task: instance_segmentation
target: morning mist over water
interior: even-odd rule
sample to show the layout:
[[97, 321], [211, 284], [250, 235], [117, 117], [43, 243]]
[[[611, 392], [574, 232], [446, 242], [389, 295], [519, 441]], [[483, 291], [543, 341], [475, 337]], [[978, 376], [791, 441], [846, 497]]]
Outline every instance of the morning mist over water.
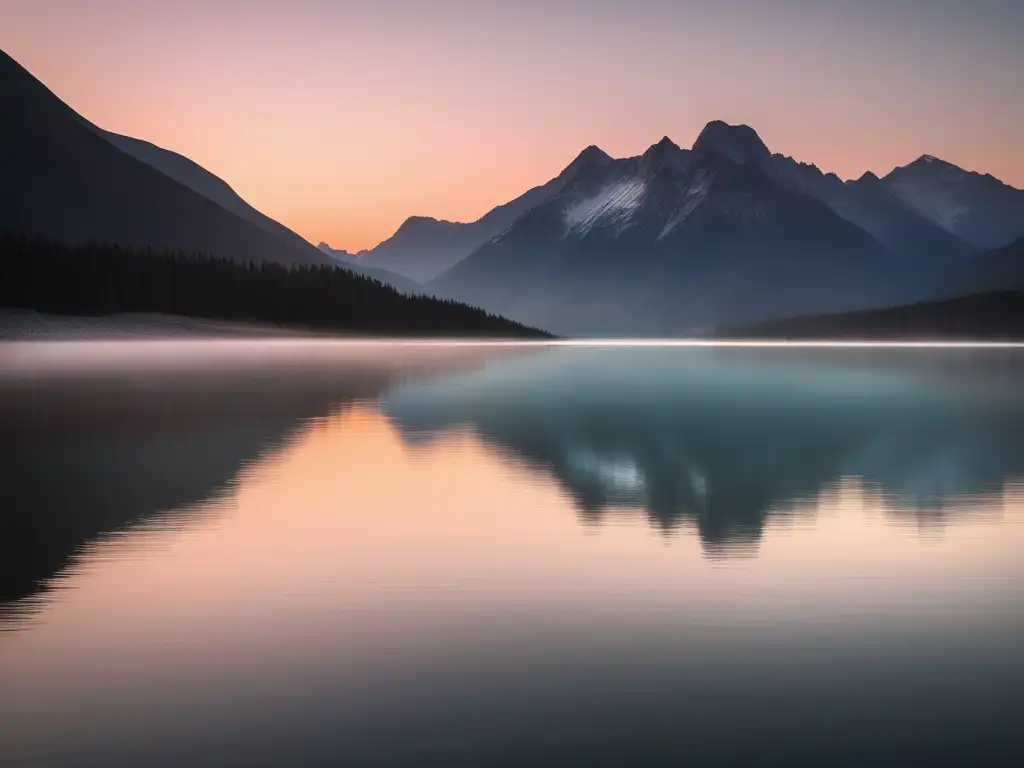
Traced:
[[1005, 0], [182, 0], [0, 1], [0, 768], [424, 768], [748, 768], [995, 768], [1024, 766], [1024, 291], [1024, 2]]
[[857, 764], [874, 759], [995, 764], [1014, 755], [1024, 670], [1019, 651], [1024, 520], [1024, 413], [1018, 386], [1022, 353], [1013, 349], [549, 348], [300, 342], [10, 344], [0, 384], [4, 433], [14, 442], [2, 465], [4, 504], [23, 511], [4, 531], [0, 619], [0, 718], [6, 725], [0, 763], [166, 764], [200, 751], [216, 764], [534, 764], [659, 762], [755, 763], [799, 755], [814, 763]]

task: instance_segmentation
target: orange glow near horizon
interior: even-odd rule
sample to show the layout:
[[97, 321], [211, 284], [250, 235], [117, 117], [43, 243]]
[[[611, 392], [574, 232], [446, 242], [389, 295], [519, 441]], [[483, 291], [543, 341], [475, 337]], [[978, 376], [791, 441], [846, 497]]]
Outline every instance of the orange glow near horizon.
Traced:
[[519, 637], [572, 638], [576, 654], [643, 646], [650, 632], [668, 633], [717, 658], [723, 634], [739, 626], [749, 639], [775, 627], [834, 633], [858, 644], [876, 640], [878, 631], [959, 631], [997, 604], [1015, 605], [1009, 586], [1018, 573], [1024, 514], [1019, 488], [974, 501], [975, 513], [956, 522], [957, 533], [894, 531], [890, 502], [851, 479], [801, 502], [803, 516], [770, 518], [755, 556], [723, 563], [705, 557], [695, 531], [684, 529], [669, 535], [650, 527], [640, 510], [612, 510], [598, 526], [583, 525], [571, 500], [551, 475], [510, 463], [469, 429], [452, 430], [425, 444], [410, 446], [375, 406], [355, 406], [310, 422], [291, 442], [247, 465], [222, 494], [89, 545], [60, 576], [25, 623], [0, 628], [0, 674], [16, 696], [0, 699], [0, 713], [15, 754], [33, 754], [57, 732], [70, 741], [155, 730], [193, 701], [215, 713], [237, 707], [236, 691], [254, 686], [315, 686], [325, 680], [391, 679], [429, 669], [458, 669], [468, 650], [474, 658], [507, 660]]
[[[808, 498], [778, 502], [752, 557], [743, 557], [727, 567], [707, 556], [690, 522], [668, 534], [651, 525], [640, 508], [608, 508], [601, 523], [584, 523], [570, 495], [549, 472], [520, 465], [467, 427], [448, 430], [421, 444], [407, 444], [387, 416], [372, 405], [355, 405], [310, 421], [291, 441], [242, 468], [227, 491], [195, 504], [184, 525], [168, 525], [159, 518], [88, 546], [44, 602], [51, 615], [73, 610], [60, 599], [62, 581], [91, 590], [91, 598], [76, 608], [85, 622], [108, 607], [143, 598], [152, 606], [151, 620], [195, 630], [229, 617], [257, 619], [255, 608], [278, 609], [312, 584], [331, 585], [332, 596], [363, 608], [383, 602], [414, 605], [423, 599], [410, 585], [436, 585], [432, 610], [446, 601], [473, 602], [487, 598], [486, 591], [517, 595], [521, 603], [566, 613], [579, 595], [596, 592], [659, 595], [671, 602], [683, 588], [692, 600], [711, 607], [736, 602], [750, 609], [751, 587], [774, 612], [808, 610], [835, 603], [838, 590], [854, 601], [873, 589], [849, 578], [870, 562], [875, 577], [946, 572], [963, 566], [996, 571], [1016, 562], [1024, 527], [1008, 524], [1002, 537], [980, 536], [995, 522], [1024, 521], [1024, 498], [1018, 485], [1008, 484], [1000, 495], [961, 499], [974, 513], [956, 520], [957, 536], [910, 528], [893, 501], [855, 478], [846, 478]], [[35, 623], [80, 641], [83, 634], [62, 630], [53, 615]], [[131, 555], [144, 550], [152, 559]]]
[[715, 118], [754, 126], [770, 149], [851, 178], [870, 170], [880, 175], [928, 153], [1024, 188], [1024, 104], [1016, 77], [1024, 68], [1019, 36], [1024, 28], [1024, 12], [982, 0], [969, 8], [915, 0], [893, 6], [786, 0], [771, 5], [745, 0], [623, 3], [438, 1], [427, 16], [410, 0], [364, 3], [303, 0], [292, 3], [181, 0], [172, 4], [98, 0], [87, 5], [69, 0], [41, 0], [0, 6], [0, 46], [79, 112], [103, 128], [147, 140], [186, 155], [228, 182], [251, 204], [310, 240], [352, 250], [373, 247], [413, 214], [467, 222], [556, 175], [585, 146], [595, 143], [614, 156], [638, 155], [663, 135], [689, 147], [705, 123]]

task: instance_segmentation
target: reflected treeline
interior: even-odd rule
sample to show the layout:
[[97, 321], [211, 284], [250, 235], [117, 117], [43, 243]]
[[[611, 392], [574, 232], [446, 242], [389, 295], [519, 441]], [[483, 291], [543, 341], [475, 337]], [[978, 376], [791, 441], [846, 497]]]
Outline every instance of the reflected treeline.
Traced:
[[559, 479], [574, 499], [584, 521], [600, 521], [614, 510], [640, 510], [659, 528], [672, 530], [687, 521], [697, 529], [708, 554], [731, 554], [755, 548], [770, 517], [806, 513], [816, 505], [803, 503], [846, 478], [855, 478], [884, 495], [892, 514], [930, 521], [968, 513], [972, 506], [957, 499], [998, 492], [1024, 469], [1024, 400], [1018, 392], [1022, 372], [1020, 352], [1002, 350], [614, 349], [573, 348], [497, 364], [484, 371], [395, 390], [386, 398], [386, 411], [408, 439], [420, 440], [457, 425], [468, 425], [493, 447]]
[[500, 352], [485, 348], [398, 347], [264, 342], [172, 342], [160, 344], [114, 343], [6, 345], [0, 375], [0, 430], [5, 444], [0, 459], [0, 617], [16, 602], [37, 594], [89, 542], [163, 514], [162, 526], [184, 525], [195, 516], [195, 505], [229, 488], [244, 465], [282, 446], [305, 422], [357, 401], [374, 399], [390, 386], [417, 376], [471, 367]]

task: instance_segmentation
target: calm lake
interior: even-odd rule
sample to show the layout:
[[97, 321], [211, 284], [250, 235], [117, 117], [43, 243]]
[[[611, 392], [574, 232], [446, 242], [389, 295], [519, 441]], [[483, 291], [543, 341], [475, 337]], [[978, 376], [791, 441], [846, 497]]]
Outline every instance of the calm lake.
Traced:
[[1024, 755], [1024, 349], [544, 347], [273, 341], [10, 343], [0, 347], [0, 764], [21, 766], [270, 765], [1023, 765]]

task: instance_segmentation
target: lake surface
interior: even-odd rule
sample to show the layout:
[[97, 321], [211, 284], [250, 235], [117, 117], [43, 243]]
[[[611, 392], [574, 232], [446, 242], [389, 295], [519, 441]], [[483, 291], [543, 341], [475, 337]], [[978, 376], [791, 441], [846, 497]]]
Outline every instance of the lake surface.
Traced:
[[183, 341], [0, 344], [0, 764], [7, 765], [946, 765], [1024, 765], [1024, 351], [1000, 349], [625, 348]]

